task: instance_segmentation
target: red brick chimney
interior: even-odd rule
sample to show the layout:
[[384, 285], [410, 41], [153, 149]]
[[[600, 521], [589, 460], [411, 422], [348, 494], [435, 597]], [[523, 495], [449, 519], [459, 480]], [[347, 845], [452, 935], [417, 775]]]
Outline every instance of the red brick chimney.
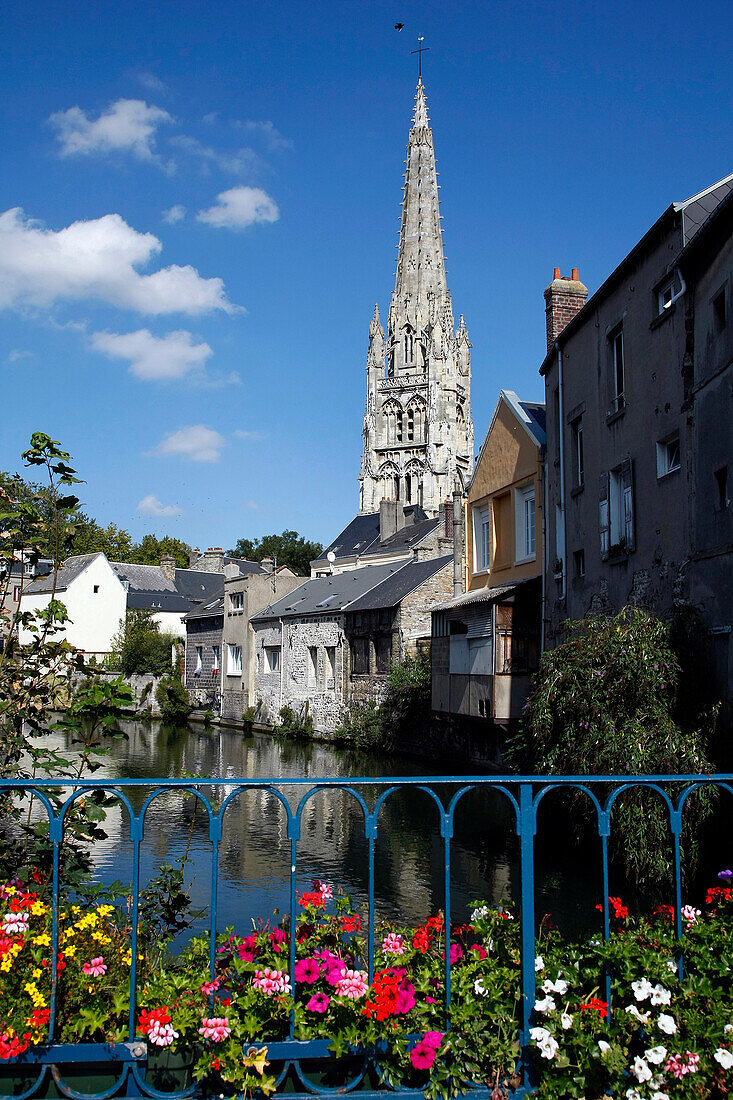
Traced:
[[553, 280], [544, 292], [546, 307], [547, 351], [549, 351], [560, 333], [585, 304], [588, 296], [588, 290], [579, 280], [578, 269], [573, 267], [571, 276], [560, 277], [560, 269], [555, 267]]

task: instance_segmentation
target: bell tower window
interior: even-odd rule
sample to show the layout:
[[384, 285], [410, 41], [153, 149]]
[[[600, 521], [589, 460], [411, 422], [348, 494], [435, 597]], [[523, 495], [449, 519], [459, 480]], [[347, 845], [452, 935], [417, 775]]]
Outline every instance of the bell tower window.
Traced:
[[410, 408], [407, 413], [407, 438], [409, 442], [414, 441], [415, 433], [414, 411]]
[[403, 414], [402, 410], [399, 410], [396, 415], [396, 438], [397, 442], [403, 442]]

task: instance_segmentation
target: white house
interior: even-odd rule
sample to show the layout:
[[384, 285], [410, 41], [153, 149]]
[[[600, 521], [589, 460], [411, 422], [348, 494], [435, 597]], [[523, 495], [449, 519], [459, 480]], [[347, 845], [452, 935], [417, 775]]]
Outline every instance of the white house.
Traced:
[[[70, 621], [65, 624], [65, 639], [88, 655], [103, 656], [111, 650], [112, 640], [125, 616], [127, 601], [127, 590], [102, 552], [69, 557], [58, 572], [54, 597], [65, 605]], [[53, 595], [53, 573], [35, 580], [23, 589], [21, 610], [31, 612], [40, 610], [47, 606]], [[26, 628], [20, 628], [20, 642], [26, 644], [32, 640], [33, 634]]]

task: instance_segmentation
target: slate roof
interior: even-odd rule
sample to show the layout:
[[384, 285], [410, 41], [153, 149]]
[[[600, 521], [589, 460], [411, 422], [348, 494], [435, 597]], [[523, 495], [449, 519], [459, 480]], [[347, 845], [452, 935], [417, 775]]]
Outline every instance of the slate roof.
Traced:
[[439, 518], [429, 519], [418, 505], [413, 505], [416, 522], [406, 525], [383, 542], [380, 542], [380, 513], [376, 512], [357, 515], [337, 537], [325, 548], [316, 561], [327, 560], [328, 553], [332, 551], [338, 558], [371, 554], [390, 553], [404, 549], [410, 549], [435, 529], [440, 523]]
[[175, 586], [179, 594], [196, 601], [205, 600], [211, 600], [222, 593], [226, 578], [224, 574], [188, 569], [175, 569]]
[[[74, 556], [67, 559], [59, 569], [57, 577], [56, 593], [66, 590], [71, 583], [84, 572], [87, 567], [102, 552], [97, 552], [89, 554]], [[24, 588], [24, 594], [31, 595], [49, 593], [53, 591], [53, 573], [35, 579]]]
[[127, 584], [127, 607], [137, 609], [150, 609], [154, 611], [188, 612], [200, 602], [212, 600], [223, 592], [225, 578], [224, 574], [190, 569], [175, 569], [175, 583], [166, 576], [160, 566], [113, 562], [112, 567], [122, 582]]
[[155, 592], [127, 591], [127, 607], [131, 609], [148, 609], [155, 612], [179, 612], [184, 613], [190, 611], [192, 607], [192, 601], [174, 592]]
[[673, 203], [675, 210], [682, 210], [683, 237], [686, 246], [697, 233], [717, 207], [733, 189], [733, 173], [699, 193], [680, 203]]
[[128, 591], [153, 592], [176, 592], [176, 586], [164, 573], [160, 566], [120, 562], [110, 562], [111, 567], [123, 582], [127, 582]]
[[230, 564], [234, 564], [240, 569], [240, 573], [244, 574], [263, 573], [267, 571], [262, 567], [261, 563], [235, 557], [225, 555], [222, 560], [224, 565]]
[[212, 601], [202, 604], [196, 607], [185, 616], [187, 622], [193, 619], [215, 618], [224, 615], [224, 598], [223, 595]]
[[519, 401], [519, 405], [529, 418], [531, 429], [536, 438], [540, 441], [541, 445], [546, 446], [546, 407], [544, 403]]
[[403, 599], [441, 569], [453, 561], [453, 555], [449, 554], [436, 558], [409, 562], [385, 580], [348, 606], [348, 612], [371, 610], [397, 606]]
[[304, 583], [251, 617], [251, 622], [308, 615], [328, 614], [346, 609], [349, 605], [405, 566], [404, 561], [366, 566], [332, 575], [309, 578]]

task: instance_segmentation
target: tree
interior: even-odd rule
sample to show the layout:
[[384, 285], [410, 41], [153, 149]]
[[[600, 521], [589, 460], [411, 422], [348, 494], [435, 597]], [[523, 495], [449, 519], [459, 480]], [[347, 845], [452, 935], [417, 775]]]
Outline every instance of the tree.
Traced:
[[153, 611], [149, 609], [128, 609], [125, 620], [112, 643], [111, 657], [116, 666], [120, 668], [125, 677], [138, 673], [162, 674], [171, 672], [172, 645], [177, 641], [173, 635], [160, 632], [159, 624], [153, 618]]
[[179, 539], [169, 536], [165, 536], [159, 539], [153, 534], [146, 534], [138, 545], [133, 547], [132, 556], [124, 560], [139, 564], [159, 565], [162, 555], [173, 555], [177, 568], [188, 568], [191, 548], [188, 544]]
[[[567, 640], [543, 655], [517, 734], [508, 740], [506, 753], [509, 763], [524, 773], [600, 775], [702, 773], [713, 771], [707, 756], [708, 736], [700, 730], [683, 730], [675, 719], [675, 700], [681, 670], [671, 647], [669, 627], [650, 613], [635, 607], [627, 607], [614, 617], [598, 615], [566, 623]], [[613, 814], [612, 844], [641, 883], [657, 883], [669, 870], [666, 814], [657, 798], [649, 798], [639, 789], [626, 796]], [[685, 816], [685, 833], [690, 861], [694, 861], [700, 824], [711, 808], [710, 797], [699, 793]]]
[[278, 566], [286, 565], [299, 575], [307, 577], [310, 573], [310, 562], [320, 555], [323, 549], [322, 544], [306, 540], [295, 531], [286, 530], [280, 535], [274, 534], [255, 539], [240, 538], [233, 549], [228, 551], [228, 555], [258, 562], [267, 557], [276, 559]]

